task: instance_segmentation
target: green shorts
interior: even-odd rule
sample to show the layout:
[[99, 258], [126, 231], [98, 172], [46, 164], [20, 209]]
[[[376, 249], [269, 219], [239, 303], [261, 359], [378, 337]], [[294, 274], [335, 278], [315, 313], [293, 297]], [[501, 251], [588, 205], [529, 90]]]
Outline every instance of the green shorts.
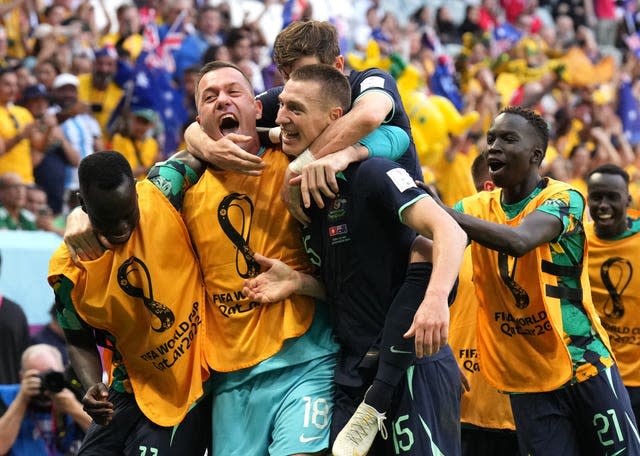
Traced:
[[285, 455], [320, 452], [329, 447], [330, 425], [333, 407], [335, 354], [327, 354], [310, 361], [256, 375], [232, 389], [224, 389], [218, 392], [214, 391], [213, 418], [213, 455], [238, 456], [261, 455]]

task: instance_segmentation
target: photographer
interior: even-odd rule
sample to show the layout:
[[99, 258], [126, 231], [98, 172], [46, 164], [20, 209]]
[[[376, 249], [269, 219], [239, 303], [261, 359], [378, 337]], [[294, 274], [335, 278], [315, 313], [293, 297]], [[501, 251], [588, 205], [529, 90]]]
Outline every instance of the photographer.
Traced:
[[9, 453], [16, 456], [41, 455], [57, 456], [76, 454], [86, 430], [92, 419], [84, 412], [81, 404], [71, 390], [66, 387], [63, 371], [62, 357], [55, 347], [43, 343], [26, 348], [22, 356], [21, 384], [11, 385], [0, 385], [0, 456]]

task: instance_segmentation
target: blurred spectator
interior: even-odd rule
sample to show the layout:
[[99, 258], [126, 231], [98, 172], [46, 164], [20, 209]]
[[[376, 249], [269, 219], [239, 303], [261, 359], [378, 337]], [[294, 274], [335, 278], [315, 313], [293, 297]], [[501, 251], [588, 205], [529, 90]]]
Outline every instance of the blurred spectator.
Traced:
[[197, 107], [195, 101], [195, 91], [200, 65], [198, 64], [190, 67], [185, 70], [182, 85], [184, 108], [187, 114], [186, 117], [187, 119], [184, 125], [185, 128], [196, 120], [197, 112]]
[[477, 5], [470, 4], [466, 6], [464, 18], [458, 29], [460, 34], [469, 33], [476, 35], [482, 33], [482, 29], [479, 24], [479, 9]]
[[436, 9], [436, 15], [435, 19], [436, 25], [436, 31], [442, 44], [459, 44], [461, 41], [461, 37], [455, 24], [448, 8], [444, 5]]
[[131, 166], [134, 176], [140, 180], [144, 179], [151, 166], [160, 160], [159, 148], [157, 143], [150, 133], [158, 119], [154, 111], [147, 108], [133, 108], [128, 117], [126, 132], [113, 134], [112, 149], [122, 154], [127, 160]]
[[[13, 384], [19, 382], [20, 362], [21, 353], [26, 349], [29, 344], [29, 330], [26, 317], [21, 307], [15, 302], [0, 294], [0, 384]], [[0, 253], [0, 268], [1, 270], [2, 257]]]
[[25, 208], [36, 216], [36, 224], [39, 230], [53, 232], [61, 236], [64, 236], [64, 220], [62, 217], [58, 218], [55, 217], [52, 210], [49, 206], [47, 200], [47, 195], [42, 188], [36, 185], [31, 185], [26, 187], [26, 201]]
[[231, 62], [235, 64], [245, 61], [251, 71], [251, 75], [246, 75], [250, 78], [255, 93], [262, 93], [265, 89], [260, 67], [252, 60], [251, 40], [248, 31], [242, 28], [234, 28], [229, 32], [225, 44], [229, 51]]
[[615, 44], [618, 22], [616, 15], [616, 0], [584, 0], [584, 8], [587, 19], [587, 23], [591, 28], [595, 29], [596, 38], [599, 45], [612, 46]]
[[217, 8], [206, 4], [197, 11], [195, 27], [194, 33], [187, 35], [183, 40], [180, 46], [174, 54], [176, 65], [175, 77], [178, 81], [182, 80], [185, 69], [201, 61], [203, 55], [210, 46], [220, 46], [223, 42], [223, 38], [221, 30], [222, 21], [220, 13]]
[[53, 84], [53, 100], [57, 104], [58, 116], [62, 120], [61, 127], [65, 138], [79, 154], [79, 160], [70, 160], [66, 167], [64, 184], [65, 192], [65, 201], [69, 207], [67, 199], [78, 189], [77, 167], [81, 159], [95, 152], [104, 148], [100, 126], [94, 117], [86, 111], [84, 103], [80, 102], [79, 97], [80, 90], [79, 86], [82, 81], [82, 74], [79, 78], [66, 72], [56, 77]]
[[500, 20], [500, 14], [501, 14], [498, 2], [498, 0], [482, 0], [479, 9], [479, 18], [478, 23], [483, 31], [491, 31], [499, 24]]
[[203, 65], [211, 61], [220, 60], [227, 61], [231, 61], [231, 55], [228, 48], [224, 45], [212, 45], [206, 50], [202, 56], [200, 64]]
[[[364, 52], [366, 51], [369, 40], [372, 39], [372, 34], [374, 29], [379, 28], [380, 24], [380, 19], [378, 7], [374, 5], [369, 8], [366, 12], [366, 21], [359, 24], [352, 33], [354, 46], [357, 51]], [[422, 8], [426, 10], [426, 6]]]
[[123, 94], [123, 90], [113, 81], [117, 68], [117, 54], [112, 47], [106, 46], [95, 52], [95, 58], [93, 72], [90, 74], [82, 74], [78, 76], [79, 82], [77, 86], [78, 90], [78, 98], [89, 105], [92, 114], [99, 124], [102, 131], [102, 136], [105, 140], [109, 139], [107, 126], [112, 114], [119, 102]]
[[90, 74], [92, 71], [94, 63], [94, 58], [93, 51], [87, 49], [77, 52], [73, 53], [70, 71], [73, 75]]
[[62, 356], [63, 365], [65, 366], [69, 365], [69, 357], [63, 330], [58, 323], [56, 318], [55, 303], [53, 303], [49, 311], [50, 321], [32, 336], [30, 342], [32, 345], [39, 344], [46, 344], [56, 347]]
[[26, 108], [13, 104], [18, 96], [18, 88], [17, 75], [13, 69], [2, 69], [0, 75], [0, 152], [4, 152], [0, 157], [0, 173], [9, 172], [17, 173], [21, 177], [22, 181], [29, 184], [34, 182], [33, 167], [31, 156], [31, 144], [30, 139], [32, 134], [37, 127], [32, 116]]
[[27, 43], [28, 35], [25, 31], [25, 19], [29, 14], [28, 10], [31, 2], [23, 0], [4, 1], [0, 6], [0, 17], [2, 17], [2, 35], [5, 40], [0, 46], [5, 48], [2, 52], [3, 60], [6, 55], [13, 59], [21, 59], [26, 56], [28, 47]]
[[0, 229], [15, 230], [25, 230], [32, 231], [37, 230], [36, 219], [35, 215], [30, 212], [25, 208], [26, 204], [26, 185], [18, 174], [10, 172], [0, 174]]
[[37, 63], [34, 68], [34, 74], [38, 83], [43, 85], [46, 91], [49, 92], [51, 91], [53, 82], [56, 76], [60, 74], [60, 70], [55, 60], [49, 59], [47, 60], [42, 60]]
[[98, 44], [102, 36], [106, 35], [110, 32], [112, 23], [109, 12], [106, 7], [104, 0], [98, 0], [97, 2], [101, 9], [102, 15], [104, 18], [104, 24], [101, 29], [98, 29], [93, 2], [89, 0], [83, 0], [78, 6], [76, 10], [76, 15], [83, 25], [84, 36], [83, 45], [91, 49], [99, 47]]
[[68, 387], [64, 377], [64, 369], [61, 355], [55, 347], [45, 344], [36, 344], [26, 349], [22, 355], [21, 364], [21, 381], [17, 384], [0, 386], [0, 454], [10, 454], [18, 456], [49, 455], [61, 456], [77, 454], [83, 437], [91, 421], [90, 417], [84, 412], [82, 404]]
[[111, 46], [115, 48], [119, 56], [132, 62], [135, 61], [142, 50], [143, 40], [141, 33], [141, 29], [140, 18], [138, 9], [135, 5], [128, 3], [123, 3], [116, 9], [116, 15], [118, 26], [118, 30], [114, 33], [105, 35], [100, 42], [100, 46]]
[[65, 174], [67, 165], [77, 166], [80, 159], [79, 153], [66, 139], [62, 130], [58, 124], [55, 114], [49, 111], [49, 96], [43, 85], [38, 84], [26, 88], [19, 103], [27, 108], [34, 118], [38, 125], [37, 131], [32, 135], [32, 157], [34, 168], [33, 172], [36, 183], [46, 192], [46, 196], [55, 214], [60, 214], [62, 210]]

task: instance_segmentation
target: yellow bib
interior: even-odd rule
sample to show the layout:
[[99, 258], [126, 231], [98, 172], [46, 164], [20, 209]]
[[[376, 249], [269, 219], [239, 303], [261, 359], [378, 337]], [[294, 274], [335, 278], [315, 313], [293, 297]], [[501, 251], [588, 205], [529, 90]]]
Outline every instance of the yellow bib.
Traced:
[[208, 364], [216, 370], [226, 372], [252, 366], [270, 357], [279, 351], [285, 339], [303, 335], [310, 326], [314, 311], [314, 302], [310, 297], [294, 295], [283, 301], [262, 305], [242, 296], [243, 281], [259, 274], [260, 267], [253, 258], [253, 251], [282, 261], [297, 270], [310, 271], [309, 263], [301, 241], [300, 227], [280, 199], [279, 191], [289, 161], [281, 151], [268, 149], [262, 158], [267, 166], [261, 176], [248, 176], [236, 173], [207, 170], [196, 185], [187, 192], [184, 201], [183, 216], [199, 256], [207, 292], [213, 305], [207, 307], [207, 332], [206, 355]]
[[[574, 290], [558, 286], [558, 275], [567, 275], [559, 272], [552, 262], [550, 243], [543, 244], [517, 259], [472, 242], [473, 278], [479, 302], [477, 337], [481, 370], [491, 385], [503, 391], [512, 392], [538, 392], [555, 390], [572, 379], [572, 361], [564, 338], [560, 299], [570, 290], [580, 294], [572, 298], [581, 300], [587, 315], [604, 343], [608, 346], [608, 339], [600, 324], [592, 303], [587, 270], [579, 265], [566, 268], [572, 270], [568, 274], [580, 275], [581, 289]], [[487, 221], [515, 227], [547, 199], [555, 194], [572, 188], [568, 184], [550, 179], [546, 188], [533, 198], [515, 218], [508, 220], [500, 204], [501, 189], [490, 192], [483, 192], [463, 200], [464, 212]]]
[[53, 255], [49, 270], [50, 282], [61, 273], [74, 283], [72, 298], [78, 315], [91, 326], [108, 331], [115, 336], [118, 350], [122, 355], [138, 405], [144, 414], [155, 423], [162, 426], [172, 426], [178, 424], [186, 414], [191, 404], [203, 394], [202, 383], [208, 376], [208, 370], [203, 362], [203, 348], [205, 328], [205, 296], [201, 273], [185, 227], [179, 214], [160, 191], [149, 180], [137, 183], [140, 211], [139, 223], [128, 242], [104, 253], [98, 260], [83, 262], [80, 269], [74, 265], [64, 244]]
[[478, 303], [472, 280], [473, 273], [471, 255], [471, 249], [467, 247], [461, 270], [459, 274], [459, 284], [456, 299], [451, 308], [449, 338], [449, 342], [462, 370], [468, 379], [471, 386], [470, 391], [464, 392], [461, 398], [461, 422], [489, 429], [505, 429], [514, 430], [515, 426], [509, 399], [507, 395], [499, 393], [496, 388], [488, 384], [480, 372], [477, 349], [476, 337], [477, 311]]
[[637, 352], [640, 347], [640, 280], [634, 276], [634, 272], [640, 271], [640, 232], [623, 239], [611, 241], [597, 238], [592, 221], [585, 228], [589, 245], [589, 275], [594, 305], [609, 336], [611, 344], [625, 386], [640, 387], [640, 357]]

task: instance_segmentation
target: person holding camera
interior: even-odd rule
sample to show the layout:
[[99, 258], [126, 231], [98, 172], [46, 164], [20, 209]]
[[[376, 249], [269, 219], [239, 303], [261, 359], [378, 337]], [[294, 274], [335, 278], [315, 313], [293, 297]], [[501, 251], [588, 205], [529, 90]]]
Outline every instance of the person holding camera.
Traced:
[[0, 385], [0, 455], [10, 453], [16, 456], [46, 455], [50, 456], [67, 455], [76, 455], [84, 435], [91, 422], [90, 416], [84, 411], [81, 403], [69, 388], [63, 372], [62, 354], [54, 347], [45, 343], [29, 346], [22, 354], [21, 367], [21, 380], [20, 384]]

